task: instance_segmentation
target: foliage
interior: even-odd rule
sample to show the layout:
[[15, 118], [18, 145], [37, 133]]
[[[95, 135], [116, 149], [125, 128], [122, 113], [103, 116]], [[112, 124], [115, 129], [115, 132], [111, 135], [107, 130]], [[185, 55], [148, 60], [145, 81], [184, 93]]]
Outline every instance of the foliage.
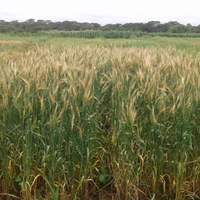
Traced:
[[160, 32], [156, 33], [148, 33], [149, 36], [155, 36], [170, 37], [190, 37], [195, 38], [196, 37], [200, 37], [200, 33], [177, 33], [163, 32]]
[[99, 37], [106, 38], [112, 38], [114, 39], [125, 38], [129, 39], [132, 36], [140, 37], [145, 36], [149, 36], [153, 37], [157, 36], [166, 37], [177, 37], [175, 38], [182, 37], [188, 37], [195, 38], [200, 37], [200, 33], [182, 33], [162, 32], [153, 32], [151, 33], [139, 31], [130, 32], [132, 31], [107, 31], [95, 30], [75, 31], [59, 31], [55, 30], [53, 31], [39, 31], [34, 33], [26, 32], [10, 32], [9, 35], [11, 36], [30, 37], [63, 37], [86, 38], [95, 38]]
[[129, 31], [107, 31], [89, 30], [91, 31], [85, 30], [87, 31], [41, 31], [34, 34], [32, 33], [25, 32], [14, 34], [16, 33], [10, 33], [11, 36], [15, 36], [14, 35], [25, 37], [26, 36], [40, 36], [57, 37], [67, 37], [84, 38], [94, 38], [98, 37], [111, 38], [130, 38], [130, 37], [132, 33]]
[[113, 24], [107, 24], [103, 26], [97, 23], [92, 23], [86, 22], [82, 23], [74, 21], [63, 21], [53, 22], [50, 20], [39, 20], [35, 21], [34, 19], [29, 19], [23, 22], [20, 22], [16, 20], [9, 22], [3, 21], [5, 20], [0, 20], [0, 32], [3, 33], [8, 33], [10, 32], [19, 33], [23, 32], [36, 33], [40, 31], [60, 30], [65, 31], [75, 31], [92, 30], [115, 31], [140, 31], [149, 33], [158, 32], [181, 33], [199, 33], [200, 31], [200, 26], [192, 26], [192, 25], [188, 23], [187, 25], [181, 24], [179, 22], [175, 21], [171, 21], [163, 24], [158, 21], [150, 21], [146, 23], [131, 23], [119, 24], [121, 23]]

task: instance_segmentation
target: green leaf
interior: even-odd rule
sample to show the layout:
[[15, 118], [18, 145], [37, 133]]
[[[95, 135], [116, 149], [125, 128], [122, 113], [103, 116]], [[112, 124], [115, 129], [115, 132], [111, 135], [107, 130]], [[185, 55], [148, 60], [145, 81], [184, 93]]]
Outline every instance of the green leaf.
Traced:
[[18, 175], [16, 179], [14, 180], [17, 182], [21, 182], [21, 179], [19, 175]]
[[92, 173], [93, 177], [96, 178], [97, 178], [96, 174]]
[[105, 181], [106, 175], [102, 174], [100, 174], [99, 178], [102, 183], [105, 183], [106, 179]]

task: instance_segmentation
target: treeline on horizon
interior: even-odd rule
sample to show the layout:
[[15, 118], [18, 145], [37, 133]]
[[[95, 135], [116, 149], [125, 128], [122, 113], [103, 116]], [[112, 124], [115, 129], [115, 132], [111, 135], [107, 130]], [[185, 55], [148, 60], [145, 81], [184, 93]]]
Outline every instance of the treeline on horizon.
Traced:
[[103, 26], [97, 23], [90, 23], [86, 22], [82, 23], [74, 21], [63, 21], [53, 22], [50, 20], [41, 20], [29, 19], [23, 22], [19, 22], [18, 20], [7, 22], [3, 20], [0, 20], [0, 33], [7, 33], [12, 32], [16, 33], [25, 32], [36, 33], [40, 31], [45, 31], [58, 30], [69, 31], [92, 30], [97, 30], [108, 31], [112, 30], [123, 31], [140, 31], [150, 33], [162, 32], [177, 33], [200, 33], [200, 25], [196, 26], [192, 26], [189, 22], [187, 25], [181, 24], [179, 22], [175, 21], [171, 21], [166, 23], [162, 23], [159, 21], [150, 21], [146, 23], [131, 23], [119, 24], [121, 23], [113, 24], [107, 24]]

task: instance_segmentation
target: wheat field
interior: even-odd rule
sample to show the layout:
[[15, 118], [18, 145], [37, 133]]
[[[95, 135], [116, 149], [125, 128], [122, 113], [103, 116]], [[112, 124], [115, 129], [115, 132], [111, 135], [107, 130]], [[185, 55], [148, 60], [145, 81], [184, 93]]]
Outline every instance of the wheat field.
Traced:
[[0, 165], [0, 199], [58, 199], [65, 200], [86, 199], [124, 200], [157, 199], [194, 199], [200, 196], [200, 129], [200, 54], [179, 49], [173, 46], [161, 47], [143, 47], [115, 44], [115, 42], [98, 44], [98, 39], [91, 44], [87, 42], [81, 45], [77, 42], [66, 43], [58, 42], [42, 42], [8, 41], [0, 42]]

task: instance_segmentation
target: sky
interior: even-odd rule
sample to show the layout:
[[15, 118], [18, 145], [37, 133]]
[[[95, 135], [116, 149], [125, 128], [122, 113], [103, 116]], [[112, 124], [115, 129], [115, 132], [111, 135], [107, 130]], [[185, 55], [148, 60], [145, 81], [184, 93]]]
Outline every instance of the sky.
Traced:
[[36, 20], [41, 19], [46, 20], [50, 20], [54, 22], [59, 21], [71, 21], [95, 23], [95, 22], [103, 25], [111, 23], [111, 24], [122, 23], [120, 24], [141, 22], [146, 23], [149, 21], [159, 21], [162, 23], [166, 23], [170, 21], [177, 21], [182, 24], [186, 24], [189, 23], [193, 25], [200, 25], [200, 0], [0, 0], [0, 20], [10, 21], [15, 20], [21, 21], [25, 21], [32, 18]]

